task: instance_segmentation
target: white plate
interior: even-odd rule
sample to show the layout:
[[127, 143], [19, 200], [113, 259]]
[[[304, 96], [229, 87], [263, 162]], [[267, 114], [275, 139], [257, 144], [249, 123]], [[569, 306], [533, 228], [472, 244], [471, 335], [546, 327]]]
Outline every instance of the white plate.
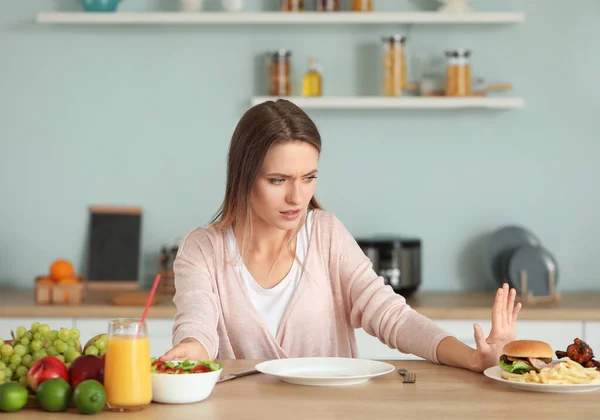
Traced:
[[395, 370], [394, 366], [387, 363], [370, 360], [350, 358], [322, 357], [306, 357], [300, 358], [277, 359], [256, 364], [256, 369], [261, 373], [274, 376], [285, 382], [293, 384], [319, 386], [332, 386], [353, 385], [366, 382], [374, 377], [386, 374]]
[[490, 378], [507, 384], [519, 389], [536, 392], [555, 393], [573, 393], [590, 392], [600, 390], [600, 383], [590, 384], [548, 384], [528, 383], [512, 381], [507, 380], [501, 377], [501, 368], [498, 366], [494, 366], [484, 370], [484, 375]]

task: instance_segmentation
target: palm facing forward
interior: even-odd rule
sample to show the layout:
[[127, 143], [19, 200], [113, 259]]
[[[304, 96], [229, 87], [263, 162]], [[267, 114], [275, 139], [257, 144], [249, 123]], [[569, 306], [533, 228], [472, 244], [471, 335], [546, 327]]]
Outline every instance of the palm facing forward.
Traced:
[[492, 311], [492, 321], [491, 332], [486, 339], [479, 323], [474, 325], [474, 333], [477, 349], [477, 353], [481, 370], [498, 364], [504, 345], [516, 339], [516, 325], [518, 314], [521, 308], [521, 303], [515, 305], [516, 289], [509, 289], [508, 284], [504, 284], [502, 288], [498, 289], [495, 299]]

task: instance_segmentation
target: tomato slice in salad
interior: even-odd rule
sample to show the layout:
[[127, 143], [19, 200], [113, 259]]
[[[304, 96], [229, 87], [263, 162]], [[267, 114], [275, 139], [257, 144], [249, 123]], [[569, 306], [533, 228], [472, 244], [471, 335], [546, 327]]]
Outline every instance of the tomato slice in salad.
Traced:
[[211, 370], [208, 366], [202, 365], [198, 365], [192, 369], [191, 372], [192, 373], [199, 373], [210, 372]]

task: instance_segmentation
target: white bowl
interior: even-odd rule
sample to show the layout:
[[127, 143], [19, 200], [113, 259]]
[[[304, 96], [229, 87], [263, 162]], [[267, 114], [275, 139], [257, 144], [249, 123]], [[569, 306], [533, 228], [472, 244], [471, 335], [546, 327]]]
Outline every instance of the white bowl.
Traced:
[[152, 373], [152, 393], [154, 402], [170, 404], [182, 404], [199, 402], [207, 398], [212, 392], [220, 376], [223, 369], [215, 371], [192, 374], [178, 374], [156, 373]]

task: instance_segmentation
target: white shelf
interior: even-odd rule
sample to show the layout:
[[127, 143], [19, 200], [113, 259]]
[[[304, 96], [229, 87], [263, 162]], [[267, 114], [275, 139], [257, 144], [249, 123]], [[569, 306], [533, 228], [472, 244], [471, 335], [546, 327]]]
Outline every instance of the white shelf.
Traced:
[[306, 24], [310, 25], [315, 24], [493, 24], [520, 23], [525, 21], [524, 13], [483, 13], [477, 12], [461, 14], [457, 14], [434, 12], [333, 12], [329, 13], [319, 12], [277, 12], [241, 12], [237, 13], [221, 12], [201, 12], [195, 13], [173, 12], [41, 12], [37, 14], [36, 22], [44, 24]]
[[[507, 97], [467, 97], [463, 98], [451, 97], [383, 97], [373, 96], [351, 97], [293, 97], [282, 97], [287, 99], [302, 108], [325, 109], [483, 109], [518, 109], [524, 107], [524, 102], [523, 98]], [[280, 97], [266, 96], [254, 96], [250, 102], [254, 105], [270, 100], [275, 100]]]

